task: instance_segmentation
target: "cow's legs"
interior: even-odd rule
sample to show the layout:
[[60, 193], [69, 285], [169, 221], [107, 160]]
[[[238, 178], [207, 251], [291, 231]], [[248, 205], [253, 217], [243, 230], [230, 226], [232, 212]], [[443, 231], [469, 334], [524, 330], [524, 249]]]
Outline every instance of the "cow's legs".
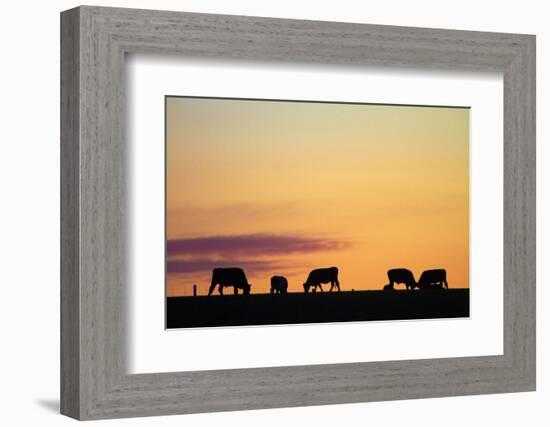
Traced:
[[210, 296], [214, 290], [216, 286], [216, 283], [212, 282], [209, 289], [208, 294], [208, 296]]
[[337, 287], [338, 291], [339, 293], [341, 289], [340, 288], [340, 284], [338, 280], [335, 281], [335, 286]]
[[323, 292], [322, 284], [320, 282], [318, 285], [320, 289], [321, 292]]
[[238, 295], [238, 290], [237, 286], [234, 286], [234, 295]]
[[223, 285], [220, 283], [218, 287], [218, 288], [220, 295], [223, 295]]
[[448, 283], [445, 279], [443, 282], [445, 288], [448, 289]]

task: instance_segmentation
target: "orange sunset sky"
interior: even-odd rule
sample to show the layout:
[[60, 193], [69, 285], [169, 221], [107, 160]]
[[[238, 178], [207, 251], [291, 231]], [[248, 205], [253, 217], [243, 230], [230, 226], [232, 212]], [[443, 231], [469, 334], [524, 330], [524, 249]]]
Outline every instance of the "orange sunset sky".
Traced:
[[270, 277], [276, 274], [288, 277], [290, 292], [300, 291], [309, 271], [315, 268], [337, 266], [342, 290], [381, 289], [387, 282], [387, 269], [399, 267], [409, 268], [417, 280], [424, 269], [446, 268], [449, 287], [469, 288], [469, 108], [460, 108], [240, 100], [205, 98], [166, 97], [166, 170], [167, 296], [192, 295], [192, 285], [197, 284], [199, 296], [207, 293], [213, 267], [243, 267], [252, 286], [252, 293], [268, 293]]

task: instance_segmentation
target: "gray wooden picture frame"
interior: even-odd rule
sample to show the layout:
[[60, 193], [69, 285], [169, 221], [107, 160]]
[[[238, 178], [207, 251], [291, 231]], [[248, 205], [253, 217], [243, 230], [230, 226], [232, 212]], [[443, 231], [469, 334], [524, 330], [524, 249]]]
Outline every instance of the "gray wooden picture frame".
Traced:
[[[535, 390], [535, 36], [527, 35], [217, 15], [82, 6], [61, 13], [61, 413], [81, 420], [298, 406], [525, 391]], [[125, 279], [126, 275], [126, 183], [124, 111], [125, 95], [124, 72], [125, 53], [182, 54], [195, 57], [236, 58], [328, 64], [407, 66], [455, 70], [490, 70], [504, 73], [504, 261], [503, 354], [493, 356], [182, 372], [129, 375], [126, 371]]]

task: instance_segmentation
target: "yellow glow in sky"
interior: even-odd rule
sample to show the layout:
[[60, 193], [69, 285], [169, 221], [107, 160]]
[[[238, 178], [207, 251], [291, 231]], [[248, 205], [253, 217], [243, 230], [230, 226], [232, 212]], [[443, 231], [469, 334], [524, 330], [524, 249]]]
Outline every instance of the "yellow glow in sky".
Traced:
[[166, 97], [166, 146], [167, 292], [168, 296], [191, 294], [195, 283], [201, 295], [207, 293], [213, 267], [243, 267], [252, 286], [252, 293], [268, 292], [271, 275], [282, 275], [288, 278], [290, 291], [300, 291], [309, 271], [319, 267], [338, 266], [342, 290], [381, 289], [387, 282], [386, 270], [398, 267], [409, 268], [418, 280], [421, 271], [432, 268], [446, 268], [449, 287], [469, 288], [469, 108], [430, 107]]

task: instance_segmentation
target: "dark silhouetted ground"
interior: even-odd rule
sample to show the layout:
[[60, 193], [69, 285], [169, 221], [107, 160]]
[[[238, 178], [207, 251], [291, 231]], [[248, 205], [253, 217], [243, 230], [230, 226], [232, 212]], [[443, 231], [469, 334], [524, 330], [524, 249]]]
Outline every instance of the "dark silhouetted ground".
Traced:
[[435, 289], [410, 291], [403, 290], [393, 291], [351, 291], [336, 293], [291, 293], [280, 295], [263, 294], [185, 297], [167, 297], [166, 315], [166, 324], [168, 328], [285, 324], [332, 322], [445, 318], [469, 317], [469, 289]]

